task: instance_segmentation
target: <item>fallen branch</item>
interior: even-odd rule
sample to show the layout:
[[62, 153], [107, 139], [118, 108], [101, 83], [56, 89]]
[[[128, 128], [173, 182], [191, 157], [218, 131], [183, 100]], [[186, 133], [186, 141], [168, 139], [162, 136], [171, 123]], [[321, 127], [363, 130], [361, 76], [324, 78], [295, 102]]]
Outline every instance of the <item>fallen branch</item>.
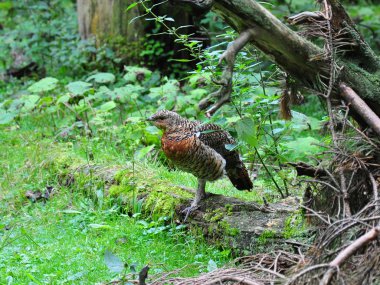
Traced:
[[346, 102], [352, 106], [352, 107], [363, 119], [373, 130], [376, 134], [380, 136], [380, 119], [366, 103], [359, 96], [355, 91], [344, 83], [342, 83], [339, 85], [341, 92], [340, 94], [342, 98], [344, 98]]
[[238, 284], [245, 285], [262, 285], [262, 283], [259, 283], [255, 281], [243, 277], [229, 276], [223, 276], [209, 281], [203, 284], [204, 285], [208, 285], [221, 284], [221, 282], [231, 281], [236, 282], [238, 282]]
[[368, 232], [356, 240], [350, 245], [338, 254], [336, 258], [332, 261], [329, 264], [329, 268], [330, 267], [324, 275], [320, 283], [320, 285], [325, 285], [329, 284], [333, 275], [339, 267], [341, 265], [349, 258], [359, 249], [366, 245], [377, 238], [379, 236], [380, 232], [380, 226], [372, 228], [369, 232]]
[[303, 175], [315, 178], [319, 178], [328, 175], [326, 171], [325, 170], [321, 168], [317, 168], [311, 165], [307, 164], [303, 162], [293, 163], [291, 162], [286, 164], [289, 165], [295, 168], [297, 173], [297, 176], [301, 176]]

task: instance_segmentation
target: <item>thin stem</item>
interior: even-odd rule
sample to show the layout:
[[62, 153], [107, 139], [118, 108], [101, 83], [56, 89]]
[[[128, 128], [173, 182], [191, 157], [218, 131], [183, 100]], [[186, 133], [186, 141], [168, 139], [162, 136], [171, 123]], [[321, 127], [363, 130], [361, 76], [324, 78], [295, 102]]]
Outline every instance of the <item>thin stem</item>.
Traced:
[[256, 154], [259, 159], [261, 163], [265, 169], [267, 173], [268, 174], [275, 185], [277, 189], [281, 196], [281, 198], [285, 198], [285, 197], [282, 191], [281, 190], [281, 189], [275, 180], [273, 176], [270, 172], [266, 165], [265, 164], [256, 147], [254, 147]]

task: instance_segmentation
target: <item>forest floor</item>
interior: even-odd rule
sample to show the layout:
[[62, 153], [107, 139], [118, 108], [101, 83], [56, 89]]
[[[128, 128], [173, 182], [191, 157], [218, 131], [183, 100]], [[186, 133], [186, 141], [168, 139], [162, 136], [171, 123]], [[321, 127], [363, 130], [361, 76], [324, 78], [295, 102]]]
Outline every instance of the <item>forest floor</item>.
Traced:
[[[210, 245], [199, 235], [186, 231], [186, 227], [173, 221], [173, 212], [166, 215], [151, 215], [142, 217], [138, 208], [132, 215], [124, 214], [116, 200], [104, 195], [104, 189], [96, 189], [96, 182], [89, 180], [76, 185], [65, 185], [59, 180], [62, 167], [54, 164], [64, 156], [86, 163], [88, 148], [91, 147], [95, 156], [91, 162], [126, 167], [127, 158], [110, 146], [106, 147], [102, 144], [84, 140], [74, 143], [58, 142], [49, 130], [41, 122], [25, 121], [21, 127], [3, 127], [0, 131], [0, 239], [0, 284], [87, 284], [110, 280], [118, 276], [120, 270], [110, 270], [114, 261], [126, 263], [124, 273], [132, 273], [137, 272], [146, 265], [150, 266], [150, 275], [184, 267], [181, 271], [182, 276], [193, 276], [220, 267], [231, 259], [231, 250]], [[165, 167], [153, 164], [140, 163], [138, 179], [145, 180], [152, 175], [164, 183], [192, 187], [196, 186], [196, 179], [189, 174], [169, 170]], [[218, 194], [229, 195], [252, 201], [261, 201], [266, 188], [257, 182], [255, 191], [250, 193], [235, 191], [228, 181], [224, 179], [208, 185], [208, 191]], [[35, 201], [40, 193], [47, 198]], [[112, 253], [111, 259], [105, 256], [106, 251]], [[88, 193], [95, 192], [95, 196]]]

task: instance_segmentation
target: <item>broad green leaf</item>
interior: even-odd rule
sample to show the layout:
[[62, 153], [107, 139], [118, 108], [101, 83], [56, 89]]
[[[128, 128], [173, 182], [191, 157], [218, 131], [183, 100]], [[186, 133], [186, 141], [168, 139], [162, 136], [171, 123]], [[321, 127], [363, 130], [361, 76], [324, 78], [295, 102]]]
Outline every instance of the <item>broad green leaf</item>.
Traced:
[[52, 96], [46, 96], [48, 97], [44, 97], [40, 98], [39, 103], [38, 101], [38, 105], [39, 107], [44, 106], [49, 106], [53, 103], [54, 99]]
[[133, 66], [125, 66], [124, 69], [126, 72], [126, 73], [123, 78], [128, 82], [131, 82], [142, 81], [142, 80], [150, 78], [152, 71], [149, 70], [145, 68]]
[[4, 125], [8, 124], [12, 122], [14, 118], [17, 114], [13, 113], [9, 113], [7, 112], [5, 113], [1, 113], [0, 111], [0, 125]]
[[100, 106], [100, 110], [104, 112], [107, 112], [115, 108], [116, 107], [116, 103], [114, 101], [110, 101], [108, 102], [107, 102], [103, 104]]
[[51, 77], [46, 77], [35, 83], [30, 86], [27, 90], [32, 93], [41, 93], [45, 92], [50, 91], [56, 88], [58, 81], [58, 79]]
[[57, 101], [57, 104], [63, 103], [67, 103], [70, 99], [71, 97], [67, 94], [60, 96]]
[[238, 134], [239, 139], [245, 142], [251, 146], [254, 147], [258, 146], [257, 145], [257, 140], [255, 127], [252, 118], [247, 118], [247, 117], [237, 121], [235, 128]]
[[189, 84], [194, 88], [195, 88], [201, 85], [202, 86], [210, 84], [211, 82], [212, 73], [210, 72], [204, 72], [200, 74], [195, 74], [190, 76], [189, 79]]
[[111, 229], [112, 227], [108, 225], [102, 224], [89, 224], [89, 227], [96, 229]]
[[1, 2], [0, 5], [0, 10], [8, 10], [12, 9], [13, 5], [12, 1], [4, 1], [6, 2]]
[[237, 148], [238, 144], [225, 144], [225, 148], [230, 151], [231, 151]]
[[109, 73], [97, 73], [87, 78], [86, 81], [90, 81], [94, 80], [97, 83], [103, 84], [106, 83], [113, 83], [115, 80], [115, 76], [113, 74]]
[[113, 99], [117, 100], [123, 103], [125, 103], [130, 99], [137, 99], [141, 94], [141, 93], [144, 89], [144, 88], [138, 85], [127, 84], [126, 86], [115, 88], [114, 91]]
[[118, 257], [113, 254], [108, 250], [105, 251], [104, 260], [105, 262], [110, 271], [117, 273], [119, 273], [123, 271], [125, 267], [124, 264], [119, 257]]
[[21, 99], [23, 103], [22, 111], [27, 112], [33, 109], [37, 106], [37, 103], [40, 98], [38, 95], [24, 95]]
[[209, 93], [209, 90], [204, 89], [200, 88], [196, 88], [198, 89], [194, 89], [190, 91], [190, 96], [193, 96], [198, 99], [205, 97], [205, 95]]
[[70, 93], [71, 93], [74, 95], [81, 95], [91, 88], [92, 86], [92, 84], [86, 82], [80, 81], [74, 81], [76, 82], [72, 82], [66, 85], [66, 87]]
[[320, 121], [317, 119], [295, 111], [291, 111], [292, 115], [292, 121], [291, 119], [293, 129], [302, 131], [303, 130], [311, 129], [316, 130], [320, 129], [322, 125]]
[[151, 146], [144, 147], [140, 149], [137, 153], [136, 158], [139, 160], [143, 159], [154, 147], [154, 145], [149, 145]]
[[164, 97], [169, 98], [173, 98], [177, 95], [180, 90], [179, 86], [180, 86], [178, 81], [174, 80], [169, 80], [163, 85], [158, 87], [150, 88], [150, 91], [149, 96], [151, 96], [153, 98], [160, 98]]
[[287, 148], [287, 151], [289, 159], [290, 160], [308, 159], [308, 156], [317, 154], [317, 153], [321, 152], [321, 148], [316, 144], [320, 144], [320, 142], [316, 139], [312, 137], [306, 137], [302, 138], [299, 138], [295, 140], [283, 144], [284, 147]]
[[210, 259], [208, 263], [207, 270], [209, 272], [216, 270], [218, 268], [216, 262]]
[[[105, 86], [100, 86], [97, 91], [93, 96], [93, 98], [95, 98], [101, 101], [105, 101], [114, 97], [114, 91]], [[91, 97], [92, 96], [88, 97], [91, 98]]]

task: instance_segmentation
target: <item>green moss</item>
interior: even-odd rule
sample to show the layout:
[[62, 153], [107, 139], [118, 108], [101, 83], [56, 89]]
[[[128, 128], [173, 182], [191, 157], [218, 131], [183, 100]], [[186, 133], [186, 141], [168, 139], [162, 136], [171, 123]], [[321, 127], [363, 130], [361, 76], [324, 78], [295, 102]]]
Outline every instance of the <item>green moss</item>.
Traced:
[[151, 184], [155, 186], [146, 185], [147, 186], [144, 192], [148, 194], [144, 201], [143, 207], [143, 211], [147, 214], [170, 216], [174, 213], [176, 206], [182, 203], [189, 198], [192, 198], [192, 195], [177, 187], [172, 186], [168, 186], [162, 182], [155, 183], [152, 180]]
[[110, 196], [113, 197], [122, 196], [131, 193], [131, 192], [133, 189], [133, 188], [127, 185], [111, 185], [109, 189], [108, 190]]
[[49, 170], [49, 172], [53, 173], [57, 173], [58, 175], [67, 174], [73, 170], [74, 169], [80, 166], [85, 164], [85, 161], [79, 157], [67, 151], [58, 148], [53, 151], [49, 151], [51, 152], [51, 156], [42, 163], [42, 168]]
[[204, 219], [208, 222], [212, 223], [217, 222], [222, 220], [226, 213], [221, 208], [217, 208], [219, 209], [216, 209], [211, 212], [207, 213], [204, 215]]
[[257, 238], [257, 243], [262, 246], [267, 244], [276, 237], [276, 232], [272, 230], [264, 230], [261, 235]]
[[143, 211], [147, 213], [151, 213], [152, 215], [169, 216], [173, 215], [176, 206], [180, 201], [167, 193], [159, 192], [154, 191], [149, 194], [144, 202], [143, 207]]
[[225, 208], [227, 215], [230, 215], [228, 216], [232, 215], [233, 210], [234, 206], [230, 204], [226, 204], [225, 207]]
[[114, 179], [116, 183], [117, 184], [122, 185], [126, 185], [130, 182], [131, 176], [131, 170], [127, 169], [124, 169], [119, 171], [114, 175]]
[[225, 221], [220, 221], [218, 224], [219, 226], [225, 234], [225, 235], [232, 236], [236, 236], [240, 233], [239, 229], [232, 227], [230, 224]]
[[306, 227], [303, 216], [300, 212], [297, 212], [290, 216], [285, 220], [285, 226], [283, 232], [283, 237], [288, 239], [289, 238], [298, 237], [304, 235], [305, 231], [306, 231]]

